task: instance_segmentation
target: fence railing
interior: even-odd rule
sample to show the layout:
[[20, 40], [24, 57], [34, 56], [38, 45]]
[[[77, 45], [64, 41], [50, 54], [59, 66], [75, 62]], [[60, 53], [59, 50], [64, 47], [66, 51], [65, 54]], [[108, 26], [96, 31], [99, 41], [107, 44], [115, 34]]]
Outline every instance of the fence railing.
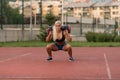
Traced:
[[[28, 24], [26, 25], [25, 26], [24, 32], [23, 30], [22, 32], [21, 25], [16, 25], [18, 26], [14, 25], [3, 25], [4, 29], [2, 30], [0, 30], [0, 42], [13, 41], [29, 41], [30, 39], [31, 34], [30, 31], [29, 25]], [[114, 26], [110, 26], [104, 27], [104, 25], [98, 25], [98, 27], [94, 26], [96, 27], [93, 27], [92, 24], [82, 24], [82, 34], [81, 36], [80, 28], [80, 24], [76, 23], [78, 24], [67, 24], [71, 26], [71, 35], [74, 37], [72, 38], [77, 37], [78, 37], [78, 38], [82, 36], [83, 38], [85, 35], [85, 33], [90, 32], [105, 32], [110, 33], [114, 30]], [[36, 35], [38, 35], [40, 31], [39, 24], [38, 25], [37, 24], [35, 28], [33, 25], [32, 34], [32, 40], [36, 40], [37, 39]], [[43, 27], [47, 27], [48, 26], [44, 24]]]

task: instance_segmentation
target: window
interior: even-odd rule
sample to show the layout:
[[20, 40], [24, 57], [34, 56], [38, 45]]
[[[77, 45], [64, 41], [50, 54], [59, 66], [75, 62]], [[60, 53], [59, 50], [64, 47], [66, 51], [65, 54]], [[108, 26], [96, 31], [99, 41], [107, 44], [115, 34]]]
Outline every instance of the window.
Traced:
[[113, 12], [113, 15], [115, 15], [115, 12]]
[[117, 12], [116, 10], [116, 14], [119, 14], [118, 10]]
[[113, 15], [118, 15], [120, 13], [117, 11], [115, 12], [114, 10]]
[[104, 10], [104, 8], [102, 7], [100, 7], [100, 10]]
[[113, 6], [112, 8], [114, 9], [118, 9], [118, 6]]
[[78, 9], [81, 10], [80, 6]]
[[94, 7], [93, 10], [96, 10], [97, 8], [98, 7]]

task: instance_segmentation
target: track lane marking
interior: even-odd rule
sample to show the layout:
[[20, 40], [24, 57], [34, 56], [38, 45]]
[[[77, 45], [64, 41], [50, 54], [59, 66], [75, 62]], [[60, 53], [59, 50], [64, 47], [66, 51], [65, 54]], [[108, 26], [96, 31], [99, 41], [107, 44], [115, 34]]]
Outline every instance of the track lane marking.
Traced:
[[13, 60], [19, 58], [30, 55], [31, 54], [33, 53], [27, 53], [13, 57], [12, 57], [6, 59], [0, 60], [0, 63], [2, 63]]
[[109, 66], [107, 57], [105, 53], [104, 54], [104, 58], [106, 67], [108, 78], [108, 79], [112, 79], [110, 68]]

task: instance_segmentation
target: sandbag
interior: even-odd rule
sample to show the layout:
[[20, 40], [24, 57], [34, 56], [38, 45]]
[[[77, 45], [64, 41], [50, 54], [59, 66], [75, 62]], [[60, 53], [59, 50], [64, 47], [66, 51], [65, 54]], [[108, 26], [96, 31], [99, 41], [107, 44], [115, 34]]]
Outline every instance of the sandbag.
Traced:
[[[61, 30], [64, 31], [64, 30], [68, 30], [68, 33], [72, 32], [71, 31], [71, 29], [70, 25], [66, 26], [66, 25], [62, 26], [61, 25]], [[48, 27], [46, 31], [47, 33], [48, 35], [49, 33], [49, 32], [53, 30], [53, 26], [49, 26], [51, 27]]]

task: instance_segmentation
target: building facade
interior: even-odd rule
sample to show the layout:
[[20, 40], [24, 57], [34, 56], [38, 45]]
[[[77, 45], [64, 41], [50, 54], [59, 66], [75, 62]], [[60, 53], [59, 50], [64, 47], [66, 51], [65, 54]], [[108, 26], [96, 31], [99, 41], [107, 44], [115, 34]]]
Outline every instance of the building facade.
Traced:
[[[111, 1], [107, 2], [109, 1], [106, 2], [104, 1], [102, 2], [93, 2], [85, 3], [87, 2], [78, 3], [70, 4], [65, 6], [65, 7], [63, 8], [68, 11], [66, 12], [71, 13], [69, 14], [74, 17], [80, 17], [82, 15], [84, 17], [93, 17], [100, 18], [104, 19], [102, 18], [112, 19], [116, 19], [120, 18], [120, 1], [113, 1], [115, 2]], [[69, 11], [67, 10], [71, 11], [69, 12], [67, 12]]]
[[[78, 17], [78, 18], [82, 16], [82, 17], [86, 17], [93, 18], [93, 17], [102, 19], [106, 18], [107, 19], [115, 19], [120, 21], [120, 1], [118, 0], [116, 1], [112, 0], [114, 1], [109, 1], [93, 2], [84, 2], [88, 0], [86, 0], [82, 1], [84, 0], [72, 0], [75, 2], [69, 3], [68, 3], [64, 1], [64, 6], [63, 4], [64, 9], [64, 11], [63, 9], [64, 14], [68, 14], [68, 16], [77, 17]], [[44, 17], [47, 13], [52, 12], [54, 12], [52, 13], [56, 16], [61, 16], [62, 14], [62, 4], [61, 0], [43, 0], [42, 5], [42, 13]], [[33, 15], [40, 14], [39, 0], [36, 0], [32, 1], [32, 11]], [[30, 1], [25, 1], [24, 4], [24, 15], [27, 17], [31, 16], [30, 15]], [[10, 6], [14, 8], [19, 7], [20, 9], [20, 13], [22, 13], [22, 2], [17, 0], [16, 2], [10, 2], [9, 5], [12, 5]], [[75, 3], [76, 2], [78, 3]]]
[[89, 2], [91, 0], [71, 0], [76, 3], [79, 2]]
[[[47, 13], [52, 12], [54, 12], [52, 13], [56, 16], [60, 16], [61, 14], [61, 9], [62, 5], [60, 0], [43, 0], [42, 3], [42, 13], [44, 17]], [[32, 11], [33, 15], [38, 14], [40, 14], [40, 6], [39, 8], [40, 4], [39, 0], [35, 0], [33, 1], [32, 2]], [[17, 2], [9, 2], [9, 5], [13, 8], [19, 8], [20, 14], [22, 13], [22, 1], [20, 0], [15, 1]], [[25, 17], [29, 17], [30, 15], [30, 5], [31, 5], [30, 1], [24, 1], [24, 13]]]

